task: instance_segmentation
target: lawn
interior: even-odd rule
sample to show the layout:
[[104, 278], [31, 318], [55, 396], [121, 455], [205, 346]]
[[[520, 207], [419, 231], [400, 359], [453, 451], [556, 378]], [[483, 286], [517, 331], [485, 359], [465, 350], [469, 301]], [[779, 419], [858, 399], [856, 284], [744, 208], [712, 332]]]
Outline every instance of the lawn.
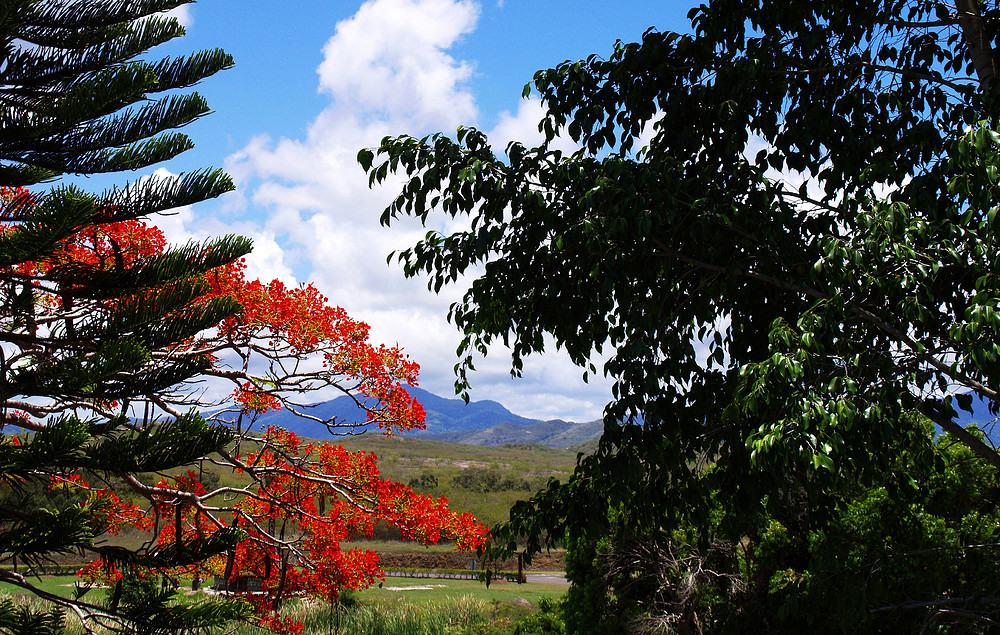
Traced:
[[438, 602], [468, 596], [488, 602], [519, 603], [528, 602], [533, 606], [537, 606], [540, 598], [559, 599], [569, 587], [559, 584], [528, 583], [520, 584], [494, 581], [489, 587], [479, 581], [417, 578], [388, 577], [382, 587], [374, 587], [355, 594], [360, 601], [402, 601], [412, 603]]
[[[313, 600], [292, 600], [282, 613], [307, 625], [302, 635], [372, 633], [388, 635], [507, 635], [539, 608], [540, 603], [550, 605], [562, 597], [568, 587], [560, 584], [493, 582], [489, 587], [476, 581], [441, 579], [388, 577], [382, 586], [346, 595], [349, 606], [334, 610], [329, 604]], [[33, 581], [38, 588], [69, 597], [73, 592], [73, 586], [79, 579], [75, 576], [47, 576]], [[237, 635], [263, 635], [270, 632], [250, 622], [235, 629]], [[22, 591], [13, 586], [0, 584], [0, 595], [22, 595]], [[67, 635], [83, 635], [83, 630], [71, 616]], [[206, 594], [187, 591], [181, 601], [206, 599]], [[104, 597], [103, 590], [95, 589], [87, 599], [98, 604]]]
[[[72, 597], [74, 593], [74, 585], [82, 580], [77, 575], [60, 575], [58, 576], [42, 576], [35, 578], [27, 577], [27, 581], [43, 591], [59, 595], [63, 597]], [[0, 594], [5, 595], [27, 595], [27, 592], [20, 588], [10, 584], [0, 582]], [[99, 589], [95, 589], [90, 592], [91, 596], [95, 597], [99, 596], [103, 597], [103, 592]]]
[[[357, 599], [363, 601], [402, 601], [417, 603], [437, 601], [471, 595], [477, 599], [488, 601], [513, 602], [519, 598], [529, 601], [533, 605], [537, 605], [538, 599], [544, 597], [557, 600], [566, 590], [567, 585], [536, 583], [518, 584], [500, 581], [493, 581], [489, 587], [479, 581], [426, 578], [387, 577], [381, 588], [377, 586], [355, 593]], [[40, 589], [66, 597], [71, 597], [74, 591], [73, 585], [81, 580], [75, 575], [62, 576], [47, 576], [31, 580]], [[0, 593], [15, 595], [24, 592], [11, 584], [0, 583]], [[102, 593], [99, 588], [90, 592], [96, 596]]]

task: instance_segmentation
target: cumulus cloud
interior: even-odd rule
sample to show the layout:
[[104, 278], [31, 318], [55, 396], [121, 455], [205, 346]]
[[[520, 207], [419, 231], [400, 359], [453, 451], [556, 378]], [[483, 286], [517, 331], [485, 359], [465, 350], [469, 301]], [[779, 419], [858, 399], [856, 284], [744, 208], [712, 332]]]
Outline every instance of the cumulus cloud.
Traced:
[[185, 27], [190, 27], [193, 23], [193, 17], [191, 13], [189, 5], [182, 5], [164, 13], [166, 16], [176, 18], [181, 25]]
[[[377, 146], [382, 136], [406, 133], [420, 135], [476, 123], [479, 108], [467, 82], [474, 71], [474, 62], [456, 59], [448, 52], [474, 31], [481, 7], [471, 0], [369, 0], [350, 18], [340, 22], [323, 49], [324, 58], [318, 69], [318, 90], [331, 98], [329, 104], [312, 121], [302, 139], [257, 136], [225, 161], [239, 187], [213, 219], [193, 219], [181, 212], [173, 232], [180, 235], [196, 222], [202, 232], [247, 234], [256, 240], [250, 270], [286, 280], [291, 276], [310, 281], [353, 316], [370, 323], [374, 340], [403, 346], [421, 365], [421, 386], [447, 397], [452, 392], [455, 351], [461, 337], [446, 320], [449, 304], [459, 299], [464, 291], [461, 281], [435, 296], [421, 280], [405, 280], [398, 265], [386, 263], [386, 255], [417, 243], [428, 230], [412, 219], [394, 221], [390, 230], [379, 226], [379, 215], [401, 188], [400, 180], [372, 190], [355, 157], [360, 148]], [[561, 355], [545, 355], [529, 361], [522, 380], [511, 382], [509, 354], [499, 347], [476, 366], [473, 399], [498, 399], [523, 416], [542, 418], [592, 419], [599, 416], [609, 393], [607, 384], [586, 385], [579, 379], [582, 372]], [[541, 110], [537, 101], [522, 101], [513, 113], [502, 114], [493, 133], [500, 150], [513, 137], [535, 143]], [[448, 232], [466, 224], [437, 217], [431, 229]]]
[[[227, 223], [218, 218], [198, 218], [192, 206], [184, 206], [157, 214], [149, 221], [162, 231], [169, 244], [179, 245], [194, 241], [201, 241], [228, 234], [236, 234], [250, 238], [253, 242], [253, 251], [246, 257], [248, 277], [269, 280], [278, 279], [287, 284], [297, 284], [296, 277], [286, 262], [284, 251], [278, 244], [273, 233], [252, 222]], [[175, 175], [162, 167], [155, 170], [151, 176], [157, 178], [167, 178]]]
[[324, 60], [319, 67], [319, 90], [331, 94], [338, 109], [348, 109], [363, 118], [379, 116], [395, 120], [402, 116], [421, 126], [432, 126], [447, 122], [452, 127], [476, 117], [475, 97], [462, 87], [473, 73], [472, 63], [453, 60], [445, 51], [474, 29], [479, 15], [479, 5], [467, 0], [372, 0], [364, 4], [353, 17], [338, 24], [334, 35], [323, 48]]
[[[500, 114], [493, 130], [489, 135], [493, 149], [504, 150], [511, 141], [517, 141], [528, 147], [536, 146], [544, 142], [544, 135], [538, 129], [538, 125], [545, 114], [540, 100], [536, 96], [521, 100], [515, 113], [504, 111]], [[568, 154], [580, 148], [568, 138], [557, 137], [550, 144], [551, 149], [560, 150]]]

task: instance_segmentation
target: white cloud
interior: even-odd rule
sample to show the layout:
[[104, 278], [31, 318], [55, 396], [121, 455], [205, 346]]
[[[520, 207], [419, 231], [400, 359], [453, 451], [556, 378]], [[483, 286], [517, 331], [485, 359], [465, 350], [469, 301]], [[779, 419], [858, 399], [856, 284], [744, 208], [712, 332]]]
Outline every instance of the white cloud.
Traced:
[[168, 17], [176, 18], [180, 24], [186, 28], [193, 26], [193, 17], [191, 13], [189, 5], [182, 5], [171, 10], [163, 13]]
[[[446, 320], [449, 304], [459, 299], [465, 289], [459, 282], [433, 295], [422, 280], [405, 280], [397, 264], [386, 265], [388, 253], [414, 245], [428, 230], [412, 219], [394, 221], [390, 230], [379, 226], [379, 215], [401, 188], [401, 179], [371, 190], [356, 158], [359, 148], [376, 146], [384, 135], [407, 133], [418, 135], [475, 123], [479, 110], [467, 82], [473, 72], [473, 63], [454, 59], [448, 51], [475, 29], [480, 5], [469, 0], [372, 0], [363, 4], [354, 16], [339, 23], [323, 50], [324, 58], [319, 67], [319, 90], [332, 101], [311, 123], [303, 139], [256, 137], [225, 161], [240, 189], [227, 197], [215, 217], [199, 220], [182, 213], [171, 232], [181, 235], [197, 223], [198, 234], [240, 233], [256, 240], [250, 271], [287, 280], [290, 275], [314, 282], [318, 289], [354, 316], [371, 324], [373, 340], [403, 346], [422, 367], [421, 386], [447, 397], [452, 393], [455, 350], [462, 336]], [[581, 371], [559, 354], [528, 359], [523, 380], [511, 382], [509, 353], [497, 346], [473, 376], [473, 399], [497, 399], [520, 415], [541, 418], [591, 419], [599, 417], [609, 393], [607, 382], [581, 383]], [[536, 100], [519, 103], [516, 114], [504, 113], [494, 131], [500, 150], [510, 137], [535, 143], [541, 110]], [[468, 223], [465, 219], [451, 221], [438, 217], [433, 228], [449, 232]], [[256, 212], [257, 221], [232, 222], [237, 211]]]
[[[193, 241], [201, 241], [227, 234], [236, 234], [250, 238], [253, 242], [253, 251], [246, 257], [247, 269], [246, 274], [250, 279], [259, 278], [267, 281], [278, 279], [287, 284], [297, 284], [296, 277], [284, 260], [284, 251], [278, 244], [273, 233], [262, 229], [252, 223], [226, 223], [220, 218], [197, 218], [193, 206], [183, 206], [156, 215], [148, 220], [162, 231], [169, 244], [180, 245]], [[163, 167], [154, 170], [152, 176], [162, 178], [176, 176]]]
[[[544, 140], [544, 136], [538, 129], [538, 124], [542, 120], [544, 111], [540, 100], [534, 96], [520, 101], [516, 114], [512, 114], [508, 111], [502, 111], [494, 128], [488, 135], [493, 148], [497, 151], [503, 151], [511, 141], [519, 141], [527, 147], [533, 147], [541, 144]], [[568, 138], [556, 137], [550, 145], [551, 149], [560, 150], [567, 154], [576, 151], [580, 147]]]
[[468, 0], [369, 0], [353, 17], [338, 24], [334, 35], [323, 48], [324, 60], [319, 66], [320, 90], [330, 94], [339, 108], [350, 108], [357, 114], [397, 119], [400, 114], [411, 117], [417, 125], [435, 125], [446, 119], [452, 127], [477, 116], [474, 97], [462, 87], [474, 72], [471, 63], [454, 61], [445, 51], [474, 29], [479, 15], [479, 5]]

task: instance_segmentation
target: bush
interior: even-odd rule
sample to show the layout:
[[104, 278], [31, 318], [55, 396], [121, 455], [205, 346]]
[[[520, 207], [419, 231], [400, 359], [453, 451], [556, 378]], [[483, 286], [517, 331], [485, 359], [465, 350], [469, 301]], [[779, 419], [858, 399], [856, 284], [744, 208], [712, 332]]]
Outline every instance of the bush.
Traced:
[[620, 607], [616, 604], [614, 594], [610, 592], [598, 554], [599, 548], [606, 550], [608, 543], [581, 537], [568, 537], [564, 545], [566, 549], [564, 557], [566, 577], [572, 583], [561, 603], [562, 614], [568, 632], [577, 635], [607, 635], [624, 633], [624, 622]]
[[525, 618], [514, 626], [513, 635], [561, 635], [565, 632], [563, 624], [557, 615], [553, 613], [539, 612]]
[[434, 488], [438, 487], [439, 482], [436, 476], [430, 473], [422, 473], [421, 475], [410, 479], [408, 483], [411, 488], [422, 490], [434, 489]]
[[[163, 591], [163, 586], [159, 580], [152, 576], [143, 576], [131, 574], [124, 577], [121, 581], [120, 598], [120, 602], [127, 605], [133, 605], [140, 604], [148, 598], [161, 594]], [[109, 592], [109, 597], [113, 595], [114, 587]]]
[[530, 483], [525, 479], [516, 479], [510, 476], [504, 476], [502, 472], [496, 468], [471, 467], [464, 469], [460, 475], [456, 476], [453, 480], [454, 485], [461, 488], [483, 493], [510, 491], [529, 491], [533, 489]]
[[556, 603], [549, 598], [541, 598], [538, 603], [539, 612], [528, 616], [516, 623], [512, 635], [562, 635], [566, 632], [564, 625], [557, 611], [558, 607]]
[[353, 590], [349, 588], [345, 588], [340, 591], [337, 600], [338, 605], [345, 609], [355, 608], [358, 604], [358, 600], [357, 593]]

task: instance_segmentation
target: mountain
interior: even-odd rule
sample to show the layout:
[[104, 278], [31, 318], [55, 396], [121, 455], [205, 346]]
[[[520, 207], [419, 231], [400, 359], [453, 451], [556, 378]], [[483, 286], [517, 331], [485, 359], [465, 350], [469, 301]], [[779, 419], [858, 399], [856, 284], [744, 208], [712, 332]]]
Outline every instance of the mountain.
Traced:
[[422, 404], [427, 414], [426, 430], [416, 433], [421, 435], [451, 433], [484, 428], [506, 422], [524, 425], [529, 425], [539, 421], [514, 414], [501, 404], [492, 400], [471, 401], [467, 404], [460, 398], [444, 398], [419, 388], [407, 388], [408, 392]]
[[[462, 399], [441, 397], [417, 387], [408, 387], [408, 392], [422, 404], [427, 414], [425, 430], [406, 433], [412, 435], [449, 434], [490, 427], [505, 422], [523, 425], [529, 425], [538, 421], [515, 415], [499, 403], [491, 400], [471, 401], [468, 405]], [[351, 397], [345, 395], [326, 402], [315, 404], [304, 410], [310, 415], [325, 420], [332, 418], [345, 425], [358, 424], [357, 433], [365, 428], [366, 416], [364, 411], [359, 408]], [[329, 430], [322, 424], [296, 416], [283, 410], [263, 414], [256, 422], [259, 427], [272, 425], [284, 428], [309, 438], [326, 439], [331, 437]]]
[[[467, 405], [462, 399], [441, 397], [425, 390], [413, 387], [406, 390], [423, 405], [426, 412], [426, 429], [404, 433], [405, 435], [449, 442], [486, 446], [495, 446], [510, 443], [536, 443], [553, 448], [565, 448], [598, 439], [603, 431], [603, 424], [601, 420], [582, 423], [568, 422], [560, 420], [541, 421], [516, 415], [499, 403], [491, 400], [471, 401]], [[305, 410], [309, 415], [326, 420], [334, 417], [341, 424], [358, 426], [354, 432], [361, 432], [366, 428], [364, 411], [359, 408], [351, 397], [345, 395], [329, 401], [310, 406]], [[271, 425], [284, 428], [304, 437], [316, 439], [330, 439], [332, 435], [325, 425], [281, 410], [262, 415], [257, 421], [258, 429]]]
[[495, 446], [513, 443], [535, 443], [553, 448], [563, 449], [598, 439], [603, 431], [603, 420], [596, 420], [582, 423], [568, 422], [560, 420], [549, 420], [525, 425], [509, 422], [503, 422], [486, 428], [443, 434], [426, 434], [425, 438], [453, 443], [458, 443], [487, 446]]

